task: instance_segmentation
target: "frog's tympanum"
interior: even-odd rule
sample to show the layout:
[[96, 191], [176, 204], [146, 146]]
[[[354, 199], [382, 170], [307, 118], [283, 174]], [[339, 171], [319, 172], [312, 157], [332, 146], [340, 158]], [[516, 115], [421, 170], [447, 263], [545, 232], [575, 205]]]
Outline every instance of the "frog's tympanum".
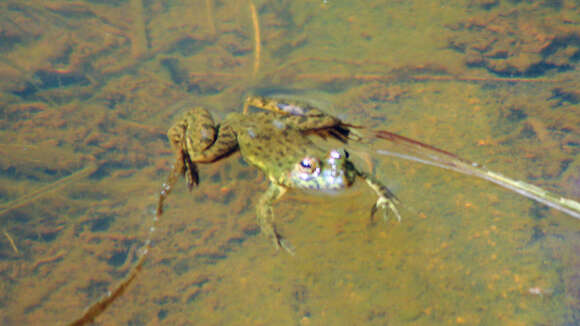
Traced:
[[[305, 103], [268, 99], [261, 97], [250, 97], [246, 100], [244, 113], [230, 113], [221, 124], [215, 124], [209, 112], [199, 107], [192, 109], [168, 131], [168, 137], [176, 153], [190, 191], [198, 182], [198, 171], [196, 163], [211, 163], [219, 160], [238, 150], [247, 162], [263, 171], [272, 183], [259, 200], [257, 207], [257, 219], [262, 232], [272, 240], [276, 248], [282, 247], [293, 255], [293, 249], [289, 242], [277, 232], [274, 221], [273, 203], [281, 197], [289, 189], [296, 189], [322, 191], [337, 191], [351, 186], [357, 177], [363, 179], [377, 193], [378, 198], [371, 210], [371, 218], [379, 208], [384, 209], [384, 217], [387, 218], [387, 208], [391, 210], [400, 222], [401, 217], [395, 205], [400, 203], [390, 190], [369, 174], [358, 169], [349, 159], [348, 153], [343, 149], [323, 150], [312, 142], [308, 135], [331, 136], [345, 142], [355, 137], [353, 130], [355, 126], [344, 123], [339, 119]], [[253, 113], [246, 113], [249, 106], [265, 110]]]

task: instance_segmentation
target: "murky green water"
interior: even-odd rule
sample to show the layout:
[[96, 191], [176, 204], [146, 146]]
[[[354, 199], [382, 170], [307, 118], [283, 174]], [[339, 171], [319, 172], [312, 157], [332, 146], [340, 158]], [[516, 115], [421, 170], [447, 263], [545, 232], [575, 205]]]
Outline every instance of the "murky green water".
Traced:
[[[69, 323], [127, 274], [148, 234], [157, 195], [174, 159], [164, 133], [188, 106], [207, 106], [218, 120], [240, 109], [245, 95], [283, 93], [313, 101], [348, 122], [391, 131], [440, 147], [507, 175], [580, 200], [580, 78], [577, 68], [580, 57], [579, 4], [573, 1], [369, 1], [365, 2], [313, 1], [194, 1], [40, 2], [32, 1], [6, 1], [0, 5], [0, 323], [4, 325], [44, 325]], [[201, 168], [201, 183], [190, 195], [180, 183], [168, 199], [168, 205], [154, 237], [154, 248], [141, 274], [122, 297], [96, 320], [99, 325], [573, 325], [580, 322], [580, 221], [478, 179], [385, 156], [358, 147], [352, 152], [355, 161], [385, 182], [404, 203], [403, 222], [369, 222], [368, 213], [375, 195], [362, 183], [345, 194], [327, 197], [291, 192], [276, 205], [279, 227], [297, 248], [295, 257], [274, 250], [255, 225], [255, 205], [268, 181], [238, 155]]]

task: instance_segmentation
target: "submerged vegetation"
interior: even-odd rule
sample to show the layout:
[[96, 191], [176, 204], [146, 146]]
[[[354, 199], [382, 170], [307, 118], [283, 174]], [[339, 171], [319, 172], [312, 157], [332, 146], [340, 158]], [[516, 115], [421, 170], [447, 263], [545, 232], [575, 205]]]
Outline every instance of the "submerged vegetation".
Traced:
[[[580, 33], [577, 1], [462, 1], [442, 7], [440, 1], [418, 2], [256, 1], [50, 1], [4, 1], [0, 5], [0, 240], [0, 324], [63, 324], [72, 320], [127, 276], [147, 238], [160, 185], [171, 169], [173, 157], [165, 132], [184, 110], [196, 105], [210, 108], [216, 117], [238, 110], [247, 93], [285, 93], [329, 104], [331, 113], [348, 122], [396, 132], [467, 157], [503, 173], [577, 200], [580, 196], [580, 97], [579, 88]], [[401, 223], [378, 223], [368, 228], [368, 208], [373, 204], [368, 189], [362, 188], [331, 198], [295, 193], [276, 207], [283, 232], [300, 244], [293, 259], [276, 253], [260, 238], [253, 209], [259, 194], [267, 189], [267, 180], [237, 157], [203, 168], [203, 185], [189, 195], [178, 182], [155, 234], [149, 259], [131, 288], [96, 321], [105, 324], [233, 324], [410, 324], [572, 324], [580, 322], [580, 226], [575, 219], [477, 180], [365, 152], [354, 153], [408, 205]]]

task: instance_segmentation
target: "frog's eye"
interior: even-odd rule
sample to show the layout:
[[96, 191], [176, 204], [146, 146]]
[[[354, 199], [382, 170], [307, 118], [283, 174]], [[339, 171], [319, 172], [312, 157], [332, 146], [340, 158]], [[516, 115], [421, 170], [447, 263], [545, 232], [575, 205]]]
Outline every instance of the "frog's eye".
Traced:
[[299, 167], [302, 173], [311, 173], [315, 172], [318, 168], [318, 160], [314, 158], [308, 157], [306, 157], [300, 162]]

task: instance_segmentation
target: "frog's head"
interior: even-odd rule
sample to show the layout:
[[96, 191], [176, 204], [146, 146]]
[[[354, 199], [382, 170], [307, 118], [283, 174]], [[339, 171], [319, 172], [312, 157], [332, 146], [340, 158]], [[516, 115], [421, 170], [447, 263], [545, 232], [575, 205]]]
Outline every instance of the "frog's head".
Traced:
[[318, 158], [313, 156], [306, 156], [294, 166], [290, 173], [290, 178], [295, 188], [307, 190], [324, 191], [337, 191], [349, 187], [353, 183], [356, 176], [356, 171], [352, 163], [348, 158], [348, 151], [334, 149], [329, 151], [325, 157]]

